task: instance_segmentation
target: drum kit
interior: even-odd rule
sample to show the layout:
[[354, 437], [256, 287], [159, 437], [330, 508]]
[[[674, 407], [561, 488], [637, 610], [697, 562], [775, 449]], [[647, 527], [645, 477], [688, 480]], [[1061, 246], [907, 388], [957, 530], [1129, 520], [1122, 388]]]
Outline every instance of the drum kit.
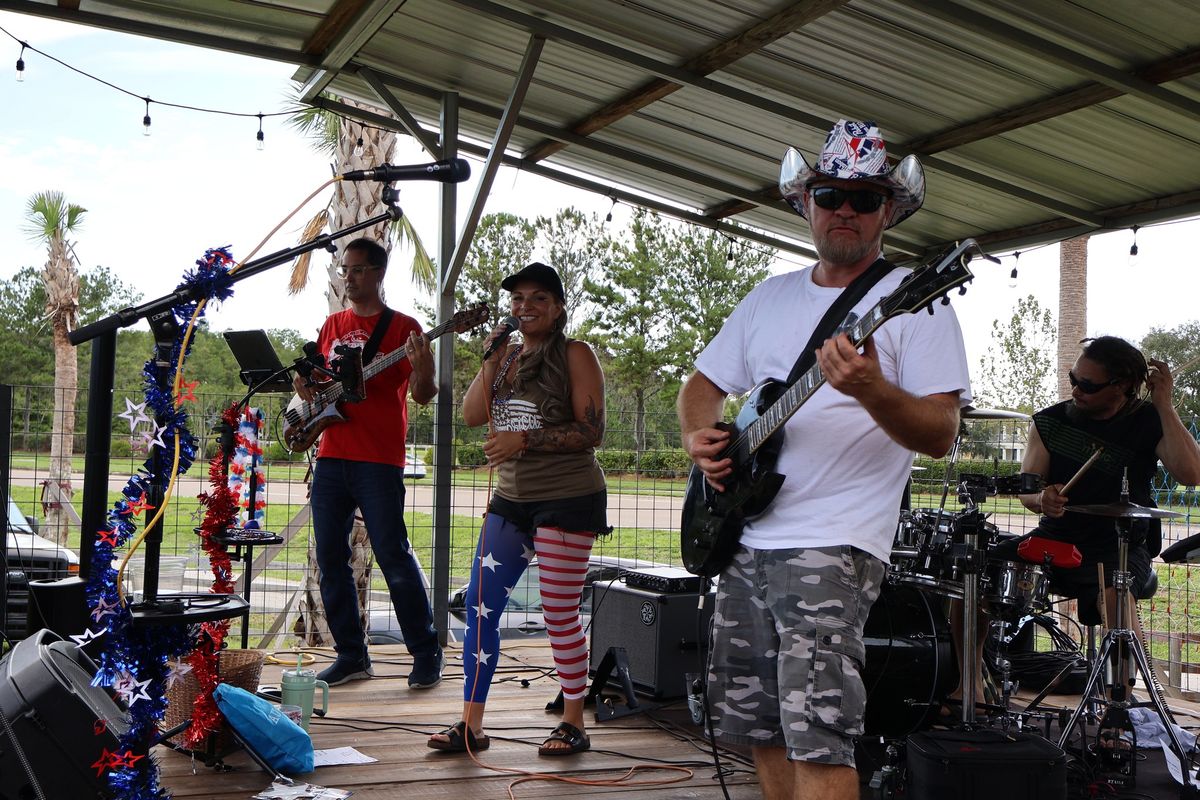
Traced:
[[[1082, 700], [1068, 719], [1065, 710], [1048, 713], [1034, 711], [1044, 694], [1022, 711], [1009, 711], [1013, 685], [1006, 651], [1020, 625], [1047, 607], [1049, 555], [1043, 564], [1004, 560], [989, 554], [1011, 536], [987, 520], [979, 506], [989, 494], [1033, 494], [1041, 490], [1041, 476], [1024, 474], [1007, 477], [963, 474], [952, 481], [961, 435], [949, 455], [941, 508], [904, 510], [897, 530], [886, 582], [865, 626], [866, 661], [863, 674], [868, 693], [865, 733], [887, 740], [901, 739], [931, 724], [959, 675], [958, 663], [963, 665], [963, 697], [974, 697], [981, 670], [975, 647], [979, 611], [986, 617], [996, 643], [993, 665], [1000, 702], [987, 706], [987, 724], [1019, 729], [1037, 717], [1045, 722], [1048, 739], [1052, 720], [1061, 724], [1061, 749], [1079, 723], [1086, 743], [1088, 718], [1098, 723], [1098, 730], [1128, 730], [1131, 706], [1151, 707], [1161, 718], [1179, 757], [1185, 754], [1161, 696], [1153, 692], [1149, 703], [1130, 703], [1128, 692], [1135, 665], [1149, 686], [1155, 681], [1144, 650], [1127, 618], [1126, 599], [1132, 580], [1127, 561], [1130, 523], [1133, 519], [1174, 517], [1178, 514], [1129, 502], [1127, 490], [1116, 503], [1067, 506], [1066, 511], [1114, 520], [1118, 532], [1119, 563], [1112, 580], [1118, 596], [1117, 616], [1091, 666]], [[950, 600], [962, 601], [962, 650], [956, 660], [946, 605]], [[1084, 713], [1103, 684], [1107, 662], [1116, 663], [1102, 715]], [[964, 419], [1029, 419], [1018, 412], [967, 409]], [[977, 727], [975, 703], [962, 703], [961, 728]], [[945, 501], [950, 485], [957, 486], [961, 510], [946, 510]], [[1187, 557], [1200, 561], [1199, 535]]]

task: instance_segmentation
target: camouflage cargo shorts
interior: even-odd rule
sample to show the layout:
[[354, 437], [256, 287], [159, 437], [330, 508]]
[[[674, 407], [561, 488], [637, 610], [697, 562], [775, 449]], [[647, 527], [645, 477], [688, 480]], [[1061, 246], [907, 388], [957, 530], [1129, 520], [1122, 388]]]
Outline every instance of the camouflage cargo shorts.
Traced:
[[788, 759], [835, 765], [854, 766], [854, 737], [862, 733], [867, 696], [860, 673], [866, 655], [862, 635], [868, 613], [880, 591], [886, 566], [878, 559], [850, 545], [824, 548], [757, 550], [742, 547], [720, 579], [713, 619], [713, 641], [707, 681], [713, 726], [719, 739], [741, 745], [787, 747]]

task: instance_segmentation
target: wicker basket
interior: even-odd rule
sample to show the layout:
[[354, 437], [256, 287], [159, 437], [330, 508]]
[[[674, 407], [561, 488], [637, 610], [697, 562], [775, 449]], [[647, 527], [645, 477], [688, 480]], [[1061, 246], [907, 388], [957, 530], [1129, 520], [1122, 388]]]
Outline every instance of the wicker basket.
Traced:
[[[217, 674], [221, 683], [226, 683], [253, 693], [257, 690], [266, 651], [250, 649], [222, 650], [218, 655]], [[193, 671], [189, 670], [167, 690], [168, 704], [163, 724], [164, 729], [169, 730], [192, 718], [194, 703], [200, 692], [199, 682]], [[219, 758], [237, 749], [236, 741], [232, 737], [227, 723], [222, 722], [220, 732], [209, 737], [205, 753]]]

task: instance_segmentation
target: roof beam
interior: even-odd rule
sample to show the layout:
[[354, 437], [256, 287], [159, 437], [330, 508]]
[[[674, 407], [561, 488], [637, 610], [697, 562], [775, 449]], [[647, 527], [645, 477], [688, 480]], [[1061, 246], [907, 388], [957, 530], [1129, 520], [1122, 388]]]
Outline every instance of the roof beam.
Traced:
[[0, 9], [79, 24], [207, 48], [228, 51], [275, 61], [306, 66], [315, 66], [315, 60], [298, 51], [220, 35], [150, 23], [113, 15], [71, 9], [70, 6], [57, 6], [31, 0], [0, 0]]
[[510, 95], [499, 121], [496, 132], [488, 152], [476, 191], [466, 219], [460, 231], [458, 241], [447, 269], [443, 272], [445, 285], [454, 287], [463, 266], [489, 194], [517, 120], [545, 43], [545, 37], [535, 34], [530, 39]]
[[924, 0], [920, 5], [921, 11], [961, 27], [984, 33], [1013, 47], [1046, 60], [1125, 93], [1140, 97], [1161, 107], [1171, 109], [1200, 120], [1200, 102], [1163, 88], [1152, 82], [1036, 36], [1026, 31], [947, 0]]
[[443, 149], [436, 134], [427, 131], [390, 90], [377, 73], [367, 67], [359, 67], [357, 73], [371, 88], [379, 99], [397, 118], [409, 134], [420, 143], [425, 151], [435, 160], [443, 158]]
[[300, 101], [307, 103], [324, 91], [341, 70], [391, 18], [404, 0], [338, 0], [303, 46], [304, 53], [319, 60], [319, 67], [307, 78], [300, 91]]
[[[850, 0], [801, 0], [732, 37], [685, 61], [680, 67], [697, 75], [706, 75], [721, 69], [802, 27], [812, 21], [846, 4]], [[661, 78], [655, 78], [592, 113], [571, 126], [572, 132], [584, 136], [589, 135], [682, 88], [682, 84]], [[562, 149], [566, 144], [560, 141], [548, 141], [536, 145], [524, 156], [527, 160], [539, 161]]]
[[[907, 142], [908, 146], [921, 153], [934, 153], [964, 145], [1098, 104], [1122, 96], [1124, 92], [1102, 83], [1090, 83], [1072, 90], [1024, 105], [1010, 108], [972, 122], [958, 124]], [[1155, 84], [1176, 80], [1200, 72], [1200, 47], [1135, 70], [1132, 74]]]
[[[629, 205], [642, 207], [697, 225], [806, 257], [815, 258], [815, 252], [808, 243], [782, 239], [760, 231], [731, 224], [648, 197], [537, 163], [525, 162], [521, 157], [504, 154], [501, 159], [502, 165], [543, 177], [577, 188], [607, 196]], [[383, 128], [404, 132], [403, 126], [395, 119], [324, 97], [318, 97], [313, 101], [313, 106], [358, 119]], [[491, 151], [485, 146], [466, 141], [459, 141], [459, 150], [480, 158], [486, 158]]]
[[[634, 51], [585, 35], [534, 16], [521, 13], [487, 0], [449, 0], [471, 9], [528, 30], [542, 33], [552, 40], [563, 41], [630, 65], [675, 82], [703, 90], [775, 115], [782, 119], [806, 126], [823, 134], [828, 130], [833, 121], [768, 98], [763, 94], [750, 92], [647, 57]], [[1055, 213], [1095, 226], [1099, 224], [1099, 219], [1090, 212], [1053, 199], [1019, 185], [1011, 184], [935, 157], [922, 157], [926, 166], [986, 185], [995, 190]], [[892, 145], [897, 155], [901, 157], [911, 151]], [[753, 195], [772, 189], [767, 188], [749, 191]], [[740, 197], [752, 203], [759, 202]], [[730, 193], [733, 198], [740, 194]]]

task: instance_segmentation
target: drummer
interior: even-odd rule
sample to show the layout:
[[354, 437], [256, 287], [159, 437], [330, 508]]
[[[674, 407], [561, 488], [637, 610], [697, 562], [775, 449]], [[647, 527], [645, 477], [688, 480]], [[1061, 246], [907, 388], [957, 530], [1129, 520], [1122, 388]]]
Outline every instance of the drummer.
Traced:
[[[1098, 564], [1104, 566], [1106, 619], [1115, 620], [1116, 600], [1111, 577], [1118, 564], [1118, 539], [1112, 519], [1068, 511], [1071, 505], [1113, 503], [1120, 500], [1122, 477], [1128, 470], [1129, 502], [1153, 507], [1152, 484], [1160, 459], [1177, 483], [1188, 485], [1200, 484], [1200, 447], [1183, 424], [1173, 405], [1173, 377], [1165, 362], [1146, 358], [1131, 343], [1111, 335], [1082, 341], [1082, 351], [1069, 374], [1071, 398], [1036, 413], [1030, 428], [1021, 471], [1041, 475], [1046, 487], [1038, 493], [1019, 496], [1025, 508], [1041, 515], [1038, 526], [1024, 539], [1034, 535], [1075, 545], [1082, 556], [1082, 565], [1075, 569], [1050, 569], [1050, 591], [1079, 601], [1080, 622], [1090, 625], [1100, 624]], [[1161, 531], [1158, 519], [1135, 520], [1128, 556], [1134, 598], [1142, 598], [1151, 584], [1151, 558], [1161, 550]], [[989, 559], [1016, 561], [1019, 538], [1005, 543], [989, 552]], [[1100, 449], [1104, 449], [1068, 492], [1063, 488]], [[952, 696], [961, 698], [961, 688]]]

